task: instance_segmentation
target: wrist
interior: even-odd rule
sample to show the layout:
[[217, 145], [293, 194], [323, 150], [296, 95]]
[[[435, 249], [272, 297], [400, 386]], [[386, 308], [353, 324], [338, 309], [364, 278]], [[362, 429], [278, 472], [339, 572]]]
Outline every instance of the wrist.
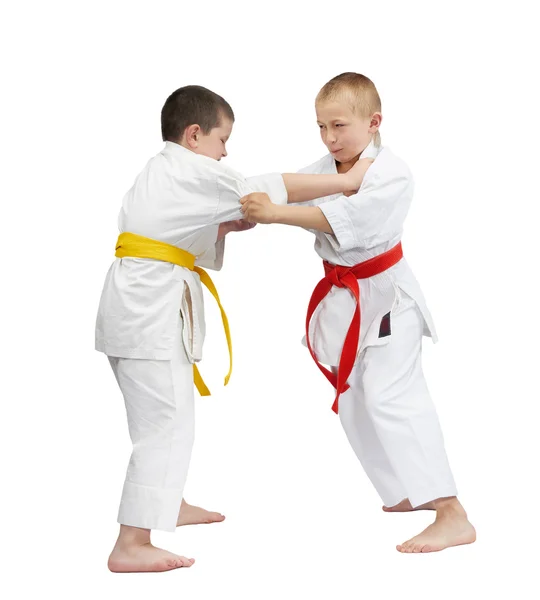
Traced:
[[273, 209], [270, 216], [270, 222], [280, 224], [286, 224], [284, 218], [286, 213], [287, 207], [286, 205], [273, 205], [272, 207]]
[[348, 173], [344, 173], [346, 174], [341, 174], [337, 176], [340, 177], [340, 181], [341, 187], [340, 192], [342, 193], [350, 191], [354, 188], [354, 184], [351, 180], [351, 178]]

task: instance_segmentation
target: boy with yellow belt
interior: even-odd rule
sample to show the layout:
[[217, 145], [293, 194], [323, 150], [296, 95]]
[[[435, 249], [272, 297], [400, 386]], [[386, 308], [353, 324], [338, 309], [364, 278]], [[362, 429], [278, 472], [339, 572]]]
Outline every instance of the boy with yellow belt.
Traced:
[[[228, 103], [214, 92], [198, 86], [188, 86], [175, 91], [167, 100], [162, 111], [162, 134], [166, 147], [147, 163], [124, 198], [119, 218], [120, 235], [116, 247], [116, 259], [107, 273], [99, 308], [96, 327], [96, 349], [107, 355], [124, 397], [133, 451], [128, 468], [119, 511], [120, 534], [109, 560], [109, 568], [114, 572], [159, 571], [191, 566], [194, 561], [154, 547], [150, 542], [150, 530], [174, 531], [177, 525], [222, 520], [222, 516], [186, 504], [182, 499], [194, 435], [194, 381], [201, 395], [209, 393], [195, 365], [201, 360], [205, 329], [201, 283], [206, 285], [219, 303], [219, 296], [203, 267], [221, 269], [226, 234], [251, 228], [242, 218], [240, 198], [254, 191], [266, 192], [275, 204], [284, 204], [290, 199], [301, 201], [332, 193], [358, 190], [365, 168], [361, 165], [346, 175], [327, 175], [272, 174], [246, 179], [219, 161], [226, 156], [226, 143], [232, 131], [234, 115]], [[227, 320], [220, 303], [230, 354], [231, 346]], [[232, 355], [226, 383], [232, 368]]]

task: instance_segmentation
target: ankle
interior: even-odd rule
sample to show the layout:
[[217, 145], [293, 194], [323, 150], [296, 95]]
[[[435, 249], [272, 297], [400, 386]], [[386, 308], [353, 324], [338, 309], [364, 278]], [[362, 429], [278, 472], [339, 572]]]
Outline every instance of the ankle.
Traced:
[[130, 526], [121, 525], [119, 534], [116, 545], [120, 547], [126, 547], [141, 546], [150, 543], [150, 538], [151, 530], [147, 529], [138, 528]]
[[449, 497], [439, 498], [433, 501], [433, 505], [437, 512], [437, 516], [462, 516], [466, 517], [466, 513], [463, 507], [455, 495], [454, 497]]

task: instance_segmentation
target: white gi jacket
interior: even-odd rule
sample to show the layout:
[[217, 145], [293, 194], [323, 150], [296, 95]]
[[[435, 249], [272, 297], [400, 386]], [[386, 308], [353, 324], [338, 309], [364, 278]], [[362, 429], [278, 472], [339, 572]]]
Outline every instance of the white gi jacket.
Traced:
[[[388, 251], [401, 240], [404, 222], [412, 200], [414, 185], [411, 173], [406, 164], [386, 147], [376, 147], [373, 142], [362, 152], [361, 157], [375, 159], [366, 174], [358, 193], [348, 197], [339, 194], [323, 197], [303, 205], [319, 206], [334, 231], [334, 235], [311, 230], [316, 235], [315, 250], [321, 258], [333, 264], [352, 266]], [[437, 338], [433, 321], [418, 283], [404, 257], [397, 265], [385, 272], [369, 279], [359, 280], [361, 299], [361, 329], [358, 353], [368, 346], [384, 344], [390, 340], [390, 336], [378, 337], [382, 317], [398, 306], [401, 290], [413, 298], [425, 319], [424, 335], [430, 336], [436, 342]], [[345, 338], [354, 313], [355, 301], [348, 289], [333, 287], [314, 313], [310, 328], [310, 340], [314, 351], [320, 362], [333, 366], [338, 365]], [[310, 174], [337, 174], [336, 165], [332, 155], [328, 155], [299, 172]], [[321, 278], [325, 275], [321, 268]]]
[[[147, 163], [124, 198], [118, 221], [120, 232], [130, 232], [176, 246], [197, 256], [196, 265], [216, 270], [220, 269], [223, 262], [225, 239], [216, 242], [219, 223], [243, 218], [239, 199], [254, 191], [267, 192], [274, 203], [287, 204], [287, 192], [281, 174], [269, 174], [247, 179], [221, 162], [195, 153], [174, 142], [166, 142], [164, 149]], [[198, 274], [186, 268], [157, 260], [133, 258], [116, 258], [107, 273], [98, 311], [95, 335], [95, 349], [111, 356], [141, 359], [170, 359], [180, 312], [184, 320], [183, 337], [188, 359], [193, 363], [201, 360], [205, 329], [202, 286]]]

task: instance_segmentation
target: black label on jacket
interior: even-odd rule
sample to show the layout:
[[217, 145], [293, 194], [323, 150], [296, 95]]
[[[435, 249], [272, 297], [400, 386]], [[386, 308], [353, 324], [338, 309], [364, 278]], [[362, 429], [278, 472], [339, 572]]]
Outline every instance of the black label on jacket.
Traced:
[[387, 337], [391, 335], [391, 314], [390, 312], [385, 315], [384, 316], [381, 321], [379, 333], [379, 338], [382, 338]]

